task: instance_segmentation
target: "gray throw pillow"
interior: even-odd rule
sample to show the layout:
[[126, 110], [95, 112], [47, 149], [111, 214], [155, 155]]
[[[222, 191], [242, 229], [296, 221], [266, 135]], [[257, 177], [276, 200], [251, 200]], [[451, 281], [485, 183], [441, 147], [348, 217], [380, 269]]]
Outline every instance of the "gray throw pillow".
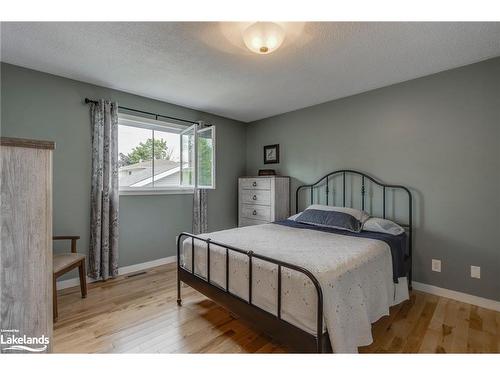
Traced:
[[363, 227], [363, 223], [354, 216], [346, 212], [327, 210], [329, 211], [311, 208], [307, 208], [303, 213], [298, 216], [294, 221], [298, 222], [323, 227], [338, 229], [359, 233]]

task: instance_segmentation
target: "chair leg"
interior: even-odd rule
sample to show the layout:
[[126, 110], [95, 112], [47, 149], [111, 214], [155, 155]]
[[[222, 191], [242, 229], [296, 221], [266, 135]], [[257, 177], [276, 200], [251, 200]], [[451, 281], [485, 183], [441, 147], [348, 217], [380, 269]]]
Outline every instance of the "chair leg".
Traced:
[[54, 323], [57, 322], [58, 318], [57, 296], [56, 280], [56, 277], [57, 276], [53, 275], [53, 321]]
[[87, 285], [86, 278], [85, 263], [85, 259], [83, 259], [80, 264], [79, 267], [79, 271], [80, 285], [82, 298], [86, 298], [87, 294]]

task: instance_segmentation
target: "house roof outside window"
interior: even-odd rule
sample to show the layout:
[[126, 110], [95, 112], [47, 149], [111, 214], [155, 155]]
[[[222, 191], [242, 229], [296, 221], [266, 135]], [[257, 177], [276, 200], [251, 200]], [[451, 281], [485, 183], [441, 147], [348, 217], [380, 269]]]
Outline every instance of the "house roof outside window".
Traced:
[[166, 186], [179, 185], [179, 181], [180, 163], [176, 161], [161, 159], [156, 159], [154, 162], [154, 176], [152, 176], [152, 160], [146, 161], [124, 166], [119, 168], [119, 185], [123, 187], [152, 187], [154, 182], [154, 186]]

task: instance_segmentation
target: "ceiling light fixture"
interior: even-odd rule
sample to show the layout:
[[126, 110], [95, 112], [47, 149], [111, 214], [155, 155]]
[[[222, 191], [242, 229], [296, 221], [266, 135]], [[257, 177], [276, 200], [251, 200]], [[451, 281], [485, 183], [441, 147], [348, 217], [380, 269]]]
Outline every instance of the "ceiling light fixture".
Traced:
[[255, 22], [243, 31], [243, 40], [248, 49], [258, 54], [268, 54], [279, 48], [285, 39], [285, 32], [283, 28], [276, 23], [270, 22]]

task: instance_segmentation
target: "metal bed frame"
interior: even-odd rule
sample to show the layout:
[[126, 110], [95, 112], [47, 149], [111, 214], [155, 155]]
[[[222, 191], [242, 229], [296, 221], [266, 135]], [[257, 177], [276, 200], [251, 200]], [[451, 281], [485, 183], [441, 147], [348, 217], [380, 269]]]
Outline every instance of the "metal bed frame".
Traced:
[[[304, 352], [323, 353], [332, 351], [328, 334], [323, 332], [323, 295], [321, 287], [316, 277], [305, 268], [245, 250], [188, 233], [182, 232], [177, 239], [177, 304], [181, 307], [181, 282], [187, 284], [221, 305], [259, 330], [263, 332], [297, 352]], [[281, 318], [281, 280], [282, 268], [294, 270], [301, 273], [311, 280], [317, 292], [317, 319], [316, 334], [314, 335], [299, 328]], [[314, 203], [314, 190], [325, 185], [327, 206], [329, 199], [329, 180], [336, 175], [342, 175], [342, 199], [343, 207], [346, 207], [346, 175], [354, 175], [361, 176], [361, 194], [362, 210], [365, 206], [367, 180], [381, 187], [383, 191], [383, 218], [386, 218], [386, 189], [403, 190], [408, 196], [408, 223], [400, 224], [408, 230], [408, 256], [406, 260], [408, 265], [408, 285], [411, 290], [412, 266], [412, 238], [413, 234], [412, 213], [412, 196], [409, 188], [399, 185], [385, 184], [374, 178], [362, 172], [347, 169], [330, 172], [312, 184], [299, 186], [296, 190], [296, 212], [299, 212], [299, 194], [302, 189], [310, 189], [310, 203]], [[258, 259], [276, 265], [278, 269], [277, 305], [276, 314], [269, 313], [252, 303], [252, 259]], [[229, 287], [229, 272], [230, 266], [229, 257], [230, 251], [248, 256], [248, 301], [230, 292]], [[211, 282], [210, 275], [210, 245], [218, 246], [226, 249], [225, 260], [226, 264], [225, 279], [225, 289]], [[194, 243], [195, 239], [206, 243], [207, 267], [207, 277], [195, 273], [195, 256]], [[185, 238], [191, 238], [191, 271], [183, 267], [180, 262], [181, 248]]]

